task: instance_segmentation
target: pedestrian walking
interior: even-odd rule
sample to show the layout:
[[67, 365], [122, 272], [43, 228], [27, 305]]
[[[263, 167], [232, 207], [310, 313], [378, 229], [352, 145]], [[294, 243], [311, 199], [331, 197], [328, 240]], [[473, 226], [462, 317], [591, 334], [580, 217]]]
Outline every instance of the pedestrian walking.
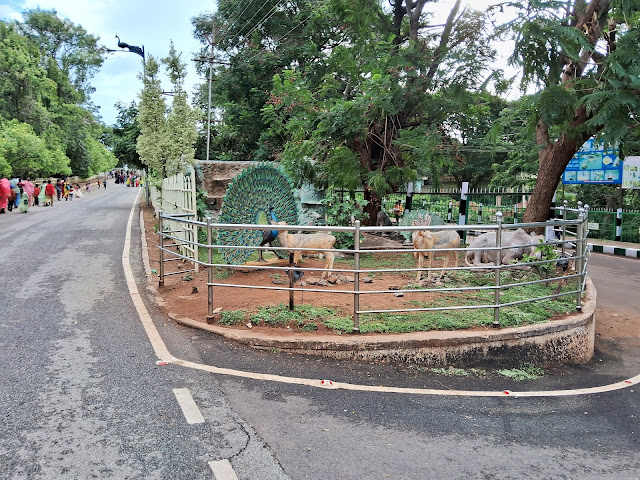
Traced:
[[21, 182], [19, 185], [20, 199], [20, 201], [18, 206], [18, 210], [23, 213], [28, 213], [29, 203], [29, 198], [28, 194], [24, 191], [23, 185]]
[[10, 192], [8, 196], [8, 202], [7, 209], [10, 213], [12, 211], [15, 205], [16, 197], [16, 190], [14, 186], [15, 185], [10, 185]]
[[54, 196], [58, 190], [57, 189], [51, 182], [51, 180], [48, 180], [46, 185], [45, 188], [45, 196], [46, 200], [45, 202], [45, 206], [53, 206], [53, 202]]
[[8, 198], [11, 189], [9, 180], [6, 178], [0, 178], [0, 214], [6, 214], [5, 210], [8, 206]]
[[36, 185], [33, 190], [33, 205], [35, 206], [39, 206], [39, 196], [41, 191], [40, 187], [39, 187]]

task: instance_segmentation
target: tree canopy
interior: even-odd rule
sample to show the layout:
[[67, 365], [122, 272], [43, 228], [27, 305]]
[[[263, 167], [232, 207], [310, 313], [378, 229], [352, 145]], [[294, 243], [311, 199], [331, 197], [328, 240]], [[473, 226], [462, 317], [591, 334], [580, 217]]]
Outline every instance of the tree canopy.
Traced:
[[640, 31], [638, 23], [640, 16], [640, 3], [636, 0], [580, 0], [560, 1], [534, 0], [525, 4], [513, 3], [518, 9], [519, 16], [508, 25], [516, 34], [515, 50], [512, 59], [514, 64], [521, 66], [523, 85], [534, 85], [540, 90], [533, 96], [527, 123], [537, 146], [538, 166], [535, 187], [524, 221], [544, 220], [561, 176], [569, 161], [585, 141], [593, 136], [603, 139], [608, 145], [621, 146], [624, 154], [626, 139], [639, 127], [640, 87]]
[[171, 42], [169, 55], [162, 59], [173, 85], [173, 101], [170, 109], [167, 108], [159, 76], [160, 64], [152, 55], [148, 55], [141, 78], [144, 84], [138, 107], [137, 121], [140, 127], [140, 134], [137, 139], [136, 150], [142, 163], [149, 166], [152, 174], [160, 179], [178, 172], [183, 166], [194, 162], [194, 145], [197, 139], [196, 116], [193, 108], [188, 105], [186, 92], [183, 87], [186, 74], [186, 67]]
[[0, 22], [0, 126], [0, 171], [1, 175], [28, 176], [76, 175], [87, 176], [112, 168], [117, 160], [100, 141], [105, 127], [94, 117], [89, 100], [91, 77], [102, 62], [101, 53], [97, 38], [87, 33], [83, 28], [57, 16], [55, 11], [31, 10], [24, 13], [24, 22]]
[[[239, 1], [223, 2], [213, 20], [219, 33], [216, 45], [224, 51], [225, 62], [216, 67], [215, 105], [221, 119], [214, 137], [225, 158], [268, 160], [276, 159], [282, 162], [298, 182], [310, 182], [318, 186], [333, 186], [350, 190], [364, 189], [370, 221], [374, 220], [384, 194], [399, 188], [421, 175], [428, 175], [434, 182], [452, 163], [459, 146], [479, 141], [480, 134], [466, 105], [457, 100], [486, 92], [488, 82], [500, 89], [501, 76], [487, 68], [495, 53], [490, 44], [485, 13], [461, 8], [461, 1], [455, 3], [444, 24], [433, 23], [425, 0], [382, 2], [373, 0], [306, 2], [288, 2], [266, 1], [260, 11], [244, 12]], [[211, 17], [201, 17], [195, 21], [196, 32], [204, 36], [211, 28]], [[487, 96], [484, 101], [473, 101], [478, 115], [491, 101]], [[460, 163], [474, 162], [472, 156], [459, 154]], [[264, 21], [251, 21], [253, 16]]]

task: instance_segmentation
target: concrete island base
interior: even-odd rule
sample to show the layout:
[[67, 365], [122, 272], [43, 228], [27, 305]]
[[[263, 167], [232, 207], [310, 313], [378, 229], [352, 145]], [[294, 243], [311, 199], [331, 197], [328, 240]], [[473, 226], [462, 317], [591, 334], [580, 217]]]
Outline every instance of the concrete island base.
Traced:
[[317, 335], [311, 333], [289, 332], [274, 329], [274, 333], [264, 333], [209, 324], [172, 313], [168, 314], [178, 323], [211, 332], [237, 342], [261, 349], [277, 349], [284, 352], [313, 355], [321, 355], [335, 359], [373, 362], [414, 364], [429, 367], [516, 367], [526, 362], [539, 366], [558, 364], [579, 364], [588, 362], [594, 354], [595, 328], [596, 291], [590, 279], [587, 279], [586, 292], [581, 311], [565, 318], [534, 325], [511, 328], [461, 331], [432, 331], [401, 334]]

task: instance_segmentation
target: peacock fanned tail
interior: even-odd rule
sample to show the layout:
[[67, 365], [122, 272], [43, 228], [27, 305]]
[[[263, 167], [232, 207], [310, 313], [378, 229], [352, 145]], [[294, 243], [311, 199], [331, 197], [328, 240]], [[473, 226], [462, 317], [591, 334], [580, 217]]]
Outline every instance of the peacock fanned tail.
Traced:
[[[250, 224], [269, 225], [271, 217], [269, 208], [273, 206], [273, 211], [278, 221], [284, 221], [288, 224], [298, 224], [298, 210], [291, 183], [284, 173], [271, 165], [265, 164], [259, 164], [244, 170], [231, 182], [224, 197], [220, 215], [220, 223], [235, 224]], [[263, 230], [220, 230], [218, 234], [218, 244], [251, 247], [261, 245]], [[221, 253], [226, 264], [243, 264], [255, 250], [222, 248]], [[282, 251], [276, 251], [279, 258], [286, 258], [287, 254]], [[276, 239], [271, 245], [278, 247], [281, 243]]]

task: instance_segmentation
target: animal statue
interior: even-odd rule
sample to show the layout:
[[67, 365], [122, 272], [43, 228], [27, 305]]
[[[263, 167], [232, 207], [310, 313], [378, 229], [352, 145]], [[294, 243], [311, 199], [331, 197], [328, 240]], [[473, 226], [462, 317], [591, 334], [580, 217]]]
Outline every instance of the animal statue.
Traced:
[[381, 210], [377, 214], [377, 218], [376, 225], [379, 226], [391, 226], [392, 222], [390, 218], [387, 213]]
[[[424, 256], [428, 254], [429, 261], [428, 268], [431, 269], [433, 259], [435, 252], [426, 252], [420, 250], [436, 249], [444, 251], [444, 263], [440, 276], [443, 277], [449, 262], [449, 257], [452, 257], [456, 268], [458, 267], [458, 252], [449, 250], [459, 248], [461, 240], [459, 234], [453, 230], [445, 230], [434, 232], [427, 230], [415, 230], [412, 235], [412, 241], [414, 249], [418, 250], [413, 253], [414, 257], [418, 259], [418, 264], [417, 281], [421, 280], [424, 263]], [[419, 223], [414, 221], [412, 225], [428, 226], [431, 222], [431, 217], [429, 216]], [[431, 271], [430, 269], [427, 275], [427, 280], [431, 279]]]
[[[298, 223], [299, 212], [291, 183], [285, 174], [273, 165], [258, 164], [247, 167], [235, 177], [229, 185], [225, 194], [220, 212], [219, 222], [223, 224], [246, 224], [261, 225], [260, 229], [251, 230], [237, 229], [219, 229], [218, 234], [218, 244], [229, 247], [219, 249], [225, 263], [238, 265], [247, 261], [255, 251], [249, 248], [235, 248], [240, 246], [245, 247], [253, 247], [261, 245], [265, 235], [265, 231], [273, 220], [272, 213], [277, 212], [277, 221], [284, 221], [292, 226]], [[289, 257], [285, 250], [275, 250], [276, 255], [281, 259]], [[274, 239], [270, 242], [270, 246], [277, 247], [281, 246], [278, 240], [276, 231]]]
[[[333, 269], [334, 257], [332, 250], [337, 239], [332, 235], [323, 233], [305, 234], [289, 234], [287, 230], [278, 230], [278, 239], [283, 247], [289, 249], [299, 248], [312, 249], [303, 251], [299, 250], [293, 250], [294, 254], [293, 261], [294, 265], [298, 265], [303, 254], [322, 253], [325, 255], [325, 264], [322, 278], [328, 278], [328, 270]], [[287, 222], [274, 222], [274, 224], [287, 226]]]
[[[272, 242], [277, 238], [278, 234], [278, 230], [265, 230], [263, 233], [262, 240], [259, 246], [267, 245], [271, 246]], [[274, 211], [274, 207], [270, 205], [269, 209], [270, 217], [270, 222], [274, 223], [278, 221]], [[263, 256], [263, 250], [258, 250], [258, 261], [262, 263], [267, 263]]]
[[[526, 255], [535, 255], [539, 258], [541, 253], [536, 251], [536, 247], [540, 242], [544, 241], [543, 237], [535, 234], [536, 233], [527, 234], [521, 227], [514, 231], [504, 231], [501, 236], [501, 246], [513, 248], [503, 248], [501, 255], [501, 264], [508, 264], [521, 259]], [[468, 266], [495, 265], [497, 258], [497, 250], [491, 250], [496, 244], [496, 236], [495, 232], [487, 232], [476, 237], [469, 246], [465, 256], [465, 261]]]

